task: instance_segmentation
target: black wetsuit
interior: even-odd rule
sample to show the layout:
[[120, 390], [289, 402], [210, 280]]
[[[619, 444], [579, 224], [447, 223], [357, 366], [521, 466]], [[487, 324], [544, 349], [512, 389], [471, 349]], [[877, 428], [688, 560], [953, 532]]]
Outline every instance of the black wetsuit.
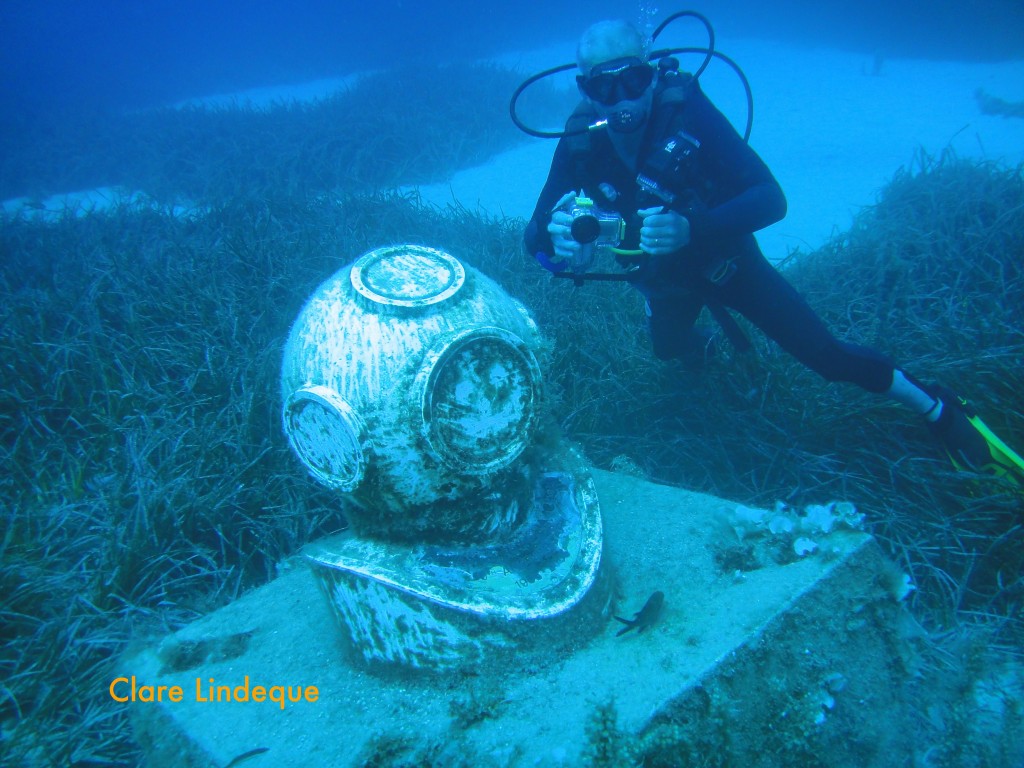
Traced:
[[[670, 207], [685, 215], [690, 224], [690, 244], [667, 256], [650, 259], [632, 282], [645, 296], [651, 312], [650, 325], [655, 355], [665, 359], [686, 356], [694, 321], [705, 304], [728, 307], [741, 313], [798, 360], [830, 381], [849, 381], [875, 393], [885, 392], [893, 383], [894, 363], [873, 350], [838, 341], [798, 293], [765, 259], [752, 233], [781, 219], [786, 213], [786, 199], [770, 170], [701, 91], [697, 82], [680, 76], [670, 99], [668, 88], [656, 95], [639, 158], [639, 169], [626, 168], [605, 134], [595, 132], [584, 138], [562, 138], [556, 148], [549, 175], [524, 236], [528, 253], [554, 253], [547, 229], [552, 209], [567, 191], [583, 189], [603, 209], [616, 211], [628, 221], [633, 220], [633, 248], [639, 235], [636, 211], [660, 203], [636, 184], [637, 171], [645, 169], [649, 154], [663, 149], [668, 140], [682, 130], [699, 145], [686, 165], [671, 179], [659, 180], [677, 196]], [[708, 278], [730, 260], [735, 268], [727, 279], [717, 283]], [[601, 190], [613, 189], [612, 199]]]

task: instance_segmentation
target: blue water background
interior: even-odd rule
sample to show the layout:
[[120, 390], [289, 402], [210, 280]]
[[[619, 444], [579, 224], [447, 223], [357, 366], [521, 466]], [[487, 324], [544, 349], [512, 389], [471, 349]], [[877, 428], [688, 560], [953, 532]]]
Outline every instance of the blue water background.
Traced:
[[587, 24], [600, 18], [620, 17], [656, 23], [673, 11], [692, 8], [709, 16], [720, 35], [760, 37], [898, 56], [963, 60], [1024, 58], [1024, 2], [1013, 0], [936, 1], [870, 0], [854, 3], [813, 0], [718, 0], [698, 5], [600, 0], [581, 2], [492, 2], [385, 0], [363, 2], [306, 0], [289, 3], [228, 0], [0, 0], [0, 114], [17, 114], [23, 119], [71, 109], [123, 109], [165, 104], [195, 96], [330, 77], [410, 59], [453, 59], [494, 55], [574, 39]]

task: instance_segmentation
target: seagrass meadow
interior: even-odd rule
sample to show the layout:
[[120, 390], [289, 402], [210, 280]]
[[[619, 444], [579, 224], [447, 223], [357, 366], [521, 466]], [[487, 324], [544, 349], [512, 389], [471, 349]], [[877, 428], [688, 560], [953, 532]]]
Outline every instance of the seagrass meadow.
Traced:
[[[0, 736], [6, 764], [52, 766], [135, 765], [139, 759], [123, 709], [105, 695], [112, 659], [272, 579], [279, 565], [306, 542], [346, 526], [343, 506], [303, 474], [281, 435], [278, 375], [283, 341], [304, 300], [324, 278], [366, 251], [386, 243], [417, 242], [441, 248], [483, 271], [527, 305], [550, 341], [550, 414], [599, 468], [630, 468], [655, 481], [700, 490], [756, 507], [847, 499], [868, 515], [871, 531], [916, 587], [907, 599], [925, 647], [919, 675], [930, 682], [921, 719], [937, 706], [966, 718], [959, 695], [995, 656], [1003, 666], [1024, 663], [1024, 494], [1010, 483], [953, 471], [917, 418], [851, 387], [826, 385], [749, 329], [755, 351], [739, 354], [724, 339], [698, 371], [656, 361], [649, 350], [641, 300], [624, 286], [555, 282], [521, 253], [522, 220], [487, 217], [457, 206], [439, 209], [388, 189], [399, 183], [443, 179], [452, 169], [480, 162], [516, 140], [510, 130], [495, 129], [517, 76], [494, 66], [430, 72], [425, 68], [370, 76], [332, 99], [300, 106], [164, 110], [93, 122], [33, 143], [14, 139], [6, 148], [0, 191], [49, 191], [113, 183], [147, 192], [99, 212], [70, 211], [56, 219], [11, 216], [0, 221], [0, 495], [4, 525], [0, 553]], [[841, 338], [882, 349], [922, 380], [940, 380], [968, 397], [988, 424], [1012, 446], [1024, 447], [1024, 169], [922, 153], [914, 167], [901, 170], [851, 227], [814, 252], [793, 254], [782, 268]], [[965, 743], [954, 727], [931, 755], [932, 765], [998, 765], [998, 749]], [[1020, 737], [1021, 712], [1007, 714], [1007, 739]], [[1018, 707], [1020, 691], [1006, 691], [1006, 708]]]

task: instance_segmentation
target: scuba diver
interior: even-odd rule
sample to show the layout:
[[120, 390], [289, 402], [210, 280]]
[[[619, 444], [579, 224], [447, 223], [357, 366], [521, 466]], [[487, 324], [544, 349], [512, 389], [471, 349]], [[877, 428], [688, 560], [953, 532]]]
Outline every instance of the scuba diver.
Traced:
[[[533, 135], [559, 137], [550, 170], [524, 235], [526, 250], [547, 270], [580, 284], [587, 279], [624, 279], [644, 295], [653, 350], [657, 358], [686, 360], [702, 355], [710, 337], [694, 326], [703, 307], [707, 306], [730, 340], [744, 347], [750, 344], [727, 310], [739, 312], [800, 362], [830, 382], [849, 382], [898, 402], [920, 415], [958, 469], [1024, 477], [1024, 461], [986, 428], [963, 399], [948, 388], [923, 384], [877, 351], [837, 340], [809, 305], [763, 255], [753, 233], [782, 219], [788, 206], [782, 190], [766, 164], [704, 94], [697, 79], [714, 53], [711, 25], [697, 13], [685, 12], [672, 16], [649, 38], [627, 21], [602, 21], [586, 29], [577, 47], [577, 85], [583, 100], [561, 133], [547, 134], [527, 129], [516, 117], [515, 100], [527, 85], [548, 74], [573, 67], [567, 64], [531, 78], [512, 96], [512, 120]], [[653, 42], [672, 17], [693, 15], [705, 23], [711, 41], [707, 49], [651, 50]], [[684, 74], [668, 53], [705, 50], [705, 64], [693, 75]], [[601, 248], [613, 254], [623, 271], [616, 275], [589, 272]]]

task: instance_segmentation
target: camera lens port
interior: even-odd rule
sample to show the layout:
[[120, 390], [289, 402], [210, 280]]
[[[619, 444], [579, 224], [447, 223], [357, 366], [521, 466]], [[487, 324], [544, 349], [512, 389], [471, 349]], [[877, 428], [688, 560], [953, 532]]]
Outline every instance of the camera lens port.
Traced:
[[582, 244], [586, 244], [594, 242], [599, 236], [601, 231], [600, 224], [596, 216], [588, 214], [577, 215], [570, 227], [570, 231], [574, 240]]

